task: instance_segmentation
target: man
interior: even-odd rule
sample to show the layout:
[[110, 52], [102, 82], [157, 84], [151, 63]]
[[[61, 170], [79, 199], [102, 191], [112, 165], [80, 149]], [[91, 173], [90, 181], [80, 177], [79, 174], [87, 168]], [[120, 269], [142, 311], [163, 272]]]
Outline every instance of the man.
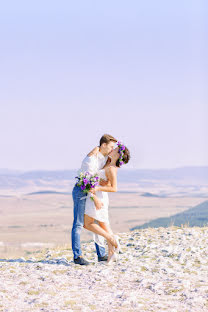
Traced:
[[[74, 256], [74, 263], [82, 265], [87, 265], [90, 263], [82, 257], [82, 253], [80, 240], [80, 236], [84, 223], [84, 217], [86, 197], [88, 195], [82, 191], [81, 188], [75, 185], [72, 193], [74, 205], [74, 218], [72, 230], [71, 234], [72, 244], [72, 248]], [[88, 154], [83, 161], [80, 169], [77, 173], [89, 171], [92, 174], [96, 174], [99, 170], [103, 168], [108, 158], [108, 156], [114, 148], [114, 144], [118, 141], [112, 136], [104, 133], [100, 140], [100, 146], [96, 148]], [[98, 261], [107, 261], [108, 257], [105, 254], [105, 248], [100, 246], [95, 243], [96, 250], [98, 258]], [[98, 152], [94, 155], [93, 151], [97, 148]]]

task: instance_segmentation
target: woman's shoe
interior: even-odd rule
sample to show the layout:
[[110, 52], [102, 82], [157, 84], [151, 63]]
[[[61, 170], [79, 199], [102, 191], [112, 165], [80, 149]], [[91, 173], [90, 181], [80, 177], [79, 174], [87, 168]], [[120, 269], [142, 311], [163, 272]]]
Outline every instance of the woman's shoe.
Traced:
[[107, 262], [108, 265], [112, 264], [112, 263], [117, 261], [118, 259], [118, 255], [115, 251]]
[[122, 253], [121, 246], [119, 242], [120, 237], [118, 235], [114, 235], [114, 237], [117, 243], [117, 248], [114, 250], [118, 253]]

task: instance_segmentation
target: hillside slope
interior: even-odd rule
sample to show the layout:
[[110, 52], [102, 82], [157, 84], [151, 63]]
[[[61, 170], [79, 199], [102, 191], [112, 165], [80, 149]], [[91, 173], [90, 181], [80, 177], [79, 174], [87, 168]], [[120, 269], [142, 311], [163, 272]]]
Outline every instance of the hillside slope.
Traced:
[[27, 259], [0, 259], [0, 311], [25, 311], [68, 311], [78, 311], [87, 312], [94, 311], [101, 312], [105, 306], [105, 311], [151, 311], [186, 312], [190, 311], [197, 312], [208, 311], [208, 227], [196, 227], [188, 228], [170, 227], [168, 228], [151, 228], [120, 234], [123, 253], [119, 255], [119, 262], [109, 265], [97, 262], [93, 242], [83, 245], [83, 253], [92, 263], [86, 267], [75, 265], [72, 260], [72, 250], [68, 247], [62, 247], [55, 249], [41, 250]]
[[168, 227], [171, 225], [180, 226], [186, 224], [187, 224], [191, 227], [196, 226], [208, 226], [208, 202], [207, 200], [202, 203], [183, 212], [174, 215], [169, 217], [158, 218], [151, 221], [143, 224], [139, 226], [133, 227], [132, 230], [138, 229], [142, 229], [150, 227], [156, 228], [157, 227]]

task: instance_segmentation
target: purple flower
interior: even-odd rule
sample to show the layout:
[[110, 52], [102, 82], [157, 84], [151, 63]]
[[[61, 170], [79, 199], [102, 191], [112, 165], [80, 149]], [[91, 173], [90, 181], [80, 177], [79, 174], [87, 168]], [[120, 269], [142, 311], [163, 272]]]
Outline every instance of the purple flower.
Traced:
[[88, 172], [84, 172], [86, 173], [81, 173], [79, 177], [75, 177], [78, 179], [77, 185], [80, 186], [81, 190], [85, 192], [87, 192], [91, 189], [89, 188], [93, 188], [98, 185], [99, 176], [98, 178], [96, 175], [92, 175]]

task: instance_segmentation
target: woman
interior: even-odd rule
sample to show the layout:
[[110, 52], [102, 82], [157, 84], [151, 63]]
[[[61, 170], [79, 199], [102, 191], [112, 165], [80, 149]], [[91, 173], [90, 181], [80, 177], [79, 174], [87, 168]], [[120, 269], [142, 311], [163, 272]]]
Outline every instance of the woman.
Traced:
[[[107, 162], [103, 169], [99, 170], [98, 174], [101, 179], [109, 181], [105, 187], [100, 185], [90, 190], [94, 200], [92, 200], [89, 195], [87, 198], [85, 207], [84, 224], [84, 228], [89, 230], [96, 234], [95, 237], [96, 242], [100, 245], [102, 245], [102, 241], [100, 242], [98, 234], [107, 239], [108, 249], [108, 263], [109, 263], [117, 259], [117, 255], [116, 252], [118, 252], [119, 246], [118, 238], [113, 236], [113, 233], [110, 227], [108, 213], [108, 204], [109, 206], [108, 194], [107, 192], [117, 192], [117, 169], [121, 167], [121, 165], [129, 162], [130, 156], [129, 150], [119, 142], [117, 142], [118, 147], [113, 150], [109, 155], [110, 161]], [[98, 224], [94, 222], [97, 220]]]

